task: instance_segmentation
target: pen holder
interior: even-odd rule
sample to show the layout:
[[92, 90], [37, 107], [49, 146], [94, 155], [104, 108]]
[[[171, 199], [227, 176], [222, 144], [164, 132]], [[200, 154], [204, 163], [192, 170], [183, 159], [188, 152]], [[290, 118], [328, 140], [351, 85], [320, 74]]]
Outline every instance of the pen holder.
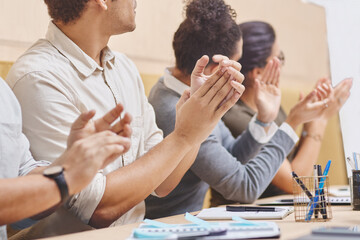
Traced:
[[332, 212], [330, 203], [328, 195], [329, 183], [329, 176], [322, 176], [320, 177], [303, 177], [293, 178], [294, 213], [296, 222], [300, 222], [329, 221], [332, 217]]

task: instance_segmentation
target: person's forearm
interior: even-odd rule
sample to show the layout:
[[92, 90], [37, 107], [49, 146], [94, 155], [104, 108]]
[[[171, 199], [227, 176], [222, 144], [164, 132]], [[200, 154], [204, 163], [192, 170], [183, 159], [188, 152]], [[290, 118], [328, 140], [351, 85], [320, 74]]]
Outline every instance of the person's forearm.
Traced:
[[295, 157], [291, 163], [292, 170], [296, 172], [298, 176], [307, 176], [312, 175], [313, 167], [317, 160], [320, 152], [322, 140], [326, 127], [328, 121], [322, 120], [312, 121], [312, 126], [303, 130], [307, 131], [307, 135], [302, 137], [300, 140], [298, 150]]
[[265, 144], [262, 144], [255, 140], [248, 129], [247, 130], [243, 132], [241, 136], [240, 136], [234, 141], [230, 151], [234, 157], [243, 164], [247, 164], [246, 163], [257, 155], [261, 149]]
[[194, 162], [198, 153], [200, 146], [199, 144], [198, 146], [194, 146], [185, 156], [181, 161], [174, 171], [165, 179], [155, 191], [158, 196], [163, 197], [169, 194], [178, 184], [181, 180], [184, 175]]
[[322, 139], [326, 126], [327, 121], [322, 120], [318, 120], [311, 123], [313, 125], [309, 128], [304, 128], [305, 131], [307, 131], [307, 136], [302, 137], [299, 143], [298, 150], [295, 157], [291, 163], [286, 159], [280, 168], [278, 172], [274, 178], [272, 182], [275, 186], [288, 193], [292, 193], [293, 189], [293, 182], [291, 174], [292, 170], [296, 172], [298, 176], [312, 176], [313, 166], [317, 160], [320, 152]]
[[31, 175], [12, 179], [0, 179], [0, 191], [1, 195], [0, 200], [0, 226], [18, 221], [25, 218], [30, 217], [38, 213], [48, 209], [60, 202], [60, 194], [57, 186], [54, 180], [52, 180], [41, 175]]
[[97, 228], [109, 226], [113, 222], [143, 200], [155, 190], [174, 170], [187, 153], [192, 149], [191, 145], [185, 141], [174, 132], [169, 135], [161, 142], [144, 155], [128, 166], [121, 168], [107, 175], [106, 186], [105, 192], [100, 202], [92, 216], [89, 222], [90, 225]]

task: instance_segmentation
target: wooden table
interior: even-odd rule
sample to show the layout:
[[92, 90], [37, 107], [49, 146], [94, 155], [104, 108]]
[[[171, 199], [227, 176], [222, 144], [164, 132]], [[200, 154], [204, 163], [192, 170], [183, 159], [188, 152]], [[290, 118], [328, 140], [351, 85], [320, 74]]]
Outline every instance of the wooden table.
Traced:
[[[332, 206], [332, 210], [333, 220], [326, 222], [313, 222], [309, 223], [301, 222], [295, 222], [294, 218], [294, 214], [291, 214], [282, 220], [274, 220], [279, 226], [281, 231], [281, 235], [280, 239], [291, 239], [311, 233], [311, 229], [323, 226], [347, 226], [360, 225], [360, 211], [353, 211], [351, 206]], [[133, 229], [137, 227], [140, 223], [135, 223], [121, 226], [97, 230], [90, 231], [50, 238], [52, 240], [93, 240], [98, 239], [105, 240], [114, 240], [125, 239], [130, 236]], [[183, 215], [174, 216], [158, 219], [157, 220], [162, 222], [171, 224], [180, 223], [188, 223], [185, 219]], [[288, 194], [287, 196], [269, 198], [258, 200], [256, 203], [270, 202], [280, 198], [289, 198]]]

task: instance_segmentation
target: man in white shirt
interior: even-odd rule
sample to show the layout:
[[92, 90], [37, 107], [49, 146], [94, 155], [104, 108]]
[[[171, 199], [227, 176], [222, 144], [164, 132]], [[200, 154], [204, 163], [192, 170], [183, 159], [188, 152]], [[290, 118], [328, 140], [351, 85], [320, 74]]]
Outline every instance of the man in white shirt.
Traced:
[[[31, 150], [36, 158], [54, 159], [63, 151], [66, 142], [65, 137], [70, 128], [70, 124], [79, 113], [93, 107], [101, 115], [118, 103], [122, 103], [124, 107], [133, 117], [131, 125], [133, 132], [131, 150], [98, 173], [90, 185], [70, 200], [67, 208], [85, 223], [95, 227], [106, 227], [112, 224], [121, 224], [141, 221], [144, 216], [145, 208], [143, 200], [151, 193], [161, 197], [167, 195], [178, 183], [183, 175], [192, 164], [202, 141], [207, 137], [225, 112], [237, 101], [244, 89], [240, 83], [244, 80], [238, 65], [231, 61], [223, 62], [221, 68], [212, 76], [206, 76], [202, 73], [209, 59], [202, 57], [195, 68], [192, 77], [200, 82], [208, 79], [203, 86], [190, 97], [187, 91], [182, 98], [183, 107], [178, 107], [175, 131], [162, 141], [162, 132], [157, 128], [153, 109], [147, 101], [139, 74], [134, 64], [122, 54], [112, 52], [107, 46], [109, 39], [112, 35], [126, 33], [135, 29], [135, 14], [136, 2], [132, 0], [117, 1], [89, 0], [63, 1], [55, 0], [45, 0], [52, 18], [46, 37], [36, 43], [22, 56], [16, 62], [8, 75], [7, 80], [18, 98], [23, 110], [24, 132], [32, 144]], [[236, 89], [236, 93], [220, 105], [232, 88]]]
[[[110, 124], [117, 119], [122, 111], [120, 105], [103, 117], [95, 121], [88, 122], [94, 115], [94, 111], [87, 112], [80, 115], [72, 126], [67, 145], [67, 149], [52, 165], [46, 161], [35, 161], [29, 150], [29, 143], [22, 131], [21, 109], [13, 93], [4, 81], [0, 77], [0, 194], [0, 239], [6, 239], [6, 229], [5, 225], [42, 212], [66, 200], [68, 196], [77, 193], [90, 182], [98, 170], [102, 168], [129, 149], [130, 145], [130, 119], [128, 115], [120, 122], [111, 127]], [[104, 130], [115, 130], [120, 133], [119, 135]]]

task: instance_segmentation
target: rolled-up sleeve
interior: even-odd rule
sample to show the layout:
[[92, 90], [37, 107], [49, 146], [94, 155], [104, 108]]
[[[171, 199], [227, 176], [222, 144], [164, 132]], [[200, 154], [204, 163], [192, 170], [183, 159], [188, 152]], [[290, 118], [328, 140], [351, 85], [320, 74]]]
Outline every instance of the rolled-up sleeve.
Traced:
[[81, 219], [82, 222], [88, 224], [91, 218], [102, 198], [104, 194], [106, 185], [106, 176], [103, 175], [102, 171], [99, 171], [89, 185], [79, 193], [74, 195], [68, 202], [67, 206], [70, 211]]

